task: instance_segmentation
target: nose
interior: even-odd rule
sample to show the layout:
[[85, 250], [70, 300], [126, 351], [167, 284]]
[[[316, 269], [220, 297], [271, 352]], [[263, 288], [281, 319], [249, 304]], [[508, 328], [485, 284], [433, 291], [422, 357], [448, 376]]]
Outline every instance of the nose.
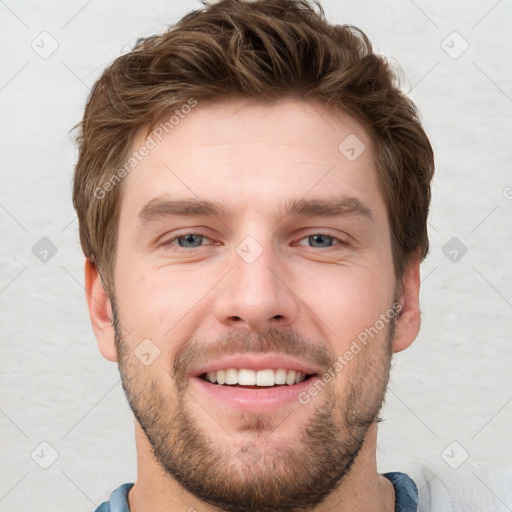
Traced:
[[299, 299], [293, 290], [293, 285], [291, 274], [286, 267], [285, 256], [276, 255], [269, 244], [261, 245], [254, 239], [246, 244], [240, 244], [230, 260], [232, 269], [221, 283], [214, 303], [215, 313], [218, 322], [224, 325], [232, 327], [243, 327], [249, 330], [260, 333], [272, 327], [285, 327], [294, 323], [299, 313]]

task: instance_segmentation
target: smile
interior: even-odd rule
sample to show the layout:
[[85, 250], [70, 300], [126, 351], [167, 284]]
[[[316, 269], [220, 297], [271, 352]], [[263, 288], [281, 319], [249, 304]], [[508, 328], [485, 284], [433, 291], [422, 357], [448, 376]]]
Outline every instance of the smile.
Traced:
[[222, 369], [205, 373], [200, 376], [203, 380], [214, 384], [232, 386], [271, 387], [275, 386], [299, 384], [311, 376], [300, 371], [284, 369], [285, 368], [275, 369], [264, 369], [258, 370], [243, 368], [240, 369], [232, 368]]

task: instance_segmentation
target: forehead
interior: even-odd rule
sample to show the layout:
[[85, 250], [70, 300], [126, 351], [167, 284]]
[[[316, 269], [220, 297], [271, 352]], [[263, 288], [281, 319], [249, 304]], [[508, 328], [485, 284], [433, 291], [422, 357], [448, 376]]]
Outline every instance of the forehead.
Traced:
[[356, 198], [363, 203], [373, 203], [372, 209], [383, 210], [384, 202], [379, 189], [371, 140], [367, 132], [359, 122], [346, 113], [327, 108], [319, 103], [305, 103], [291, 99], [273, 103], [264, 103], [251, 100], [233, 100], [203, 104], [199, 100], [194, 108], [181, 110], [164, 118], [146, 140], [146, 133], [139, 135], [131, 151], [140, 153], [143, 146], [150, 148], [124, 180], [121, 213], [131, 212], [130, 217], [141, 210], [148, 202], [162, 195], [188, 199], [213, 200], [220, 203], [234, 205], [234, 211], [248, 209], [250, 205], [259, 204], [259, 212], [274, 210], [280, 212], [287, 201], [305, 198], [310, 199], [335, 196]]

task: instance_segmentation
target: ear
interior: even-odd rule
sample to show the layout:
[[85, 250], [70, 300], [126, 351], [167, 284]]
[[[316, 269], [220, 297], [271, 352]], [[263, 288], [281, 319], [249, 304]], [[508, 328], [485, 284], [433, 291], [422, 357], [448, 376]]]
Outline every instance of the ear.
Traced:
[[91, 260], [87, 258], [85, 264], [85, 281], [86, 297], [92, 326], [100, 352], [106, 359], [114, 362], [117, 360], [115, 346], [115, 334], [113, 326], [111, 322], [112, 316], [112, 311], [109, 297], [102, 284], [96, 265]]
[[418, 335], [421, 322], [419, 304], [420, 278], [420, 269], [421, 258], [417, 257], [412, 259], [406, 268], [402, 285], [402, 291], [398, 300], [401, 306], [400, 315], [397, 317], [396, 324], [395, 336], [392, 347], [394, 353], [399, 352], [409, 347]]

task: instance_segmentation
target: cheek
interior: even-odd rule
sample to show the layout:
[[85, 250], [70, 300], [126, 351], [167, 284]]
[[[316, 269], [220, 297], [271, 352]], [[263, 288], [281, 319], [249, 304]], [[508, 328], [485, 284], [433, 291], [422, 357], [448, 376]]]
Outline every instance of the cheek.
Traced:
[[173, 330], [181, 330], [187, 325], [195, 310], [200, 307], [200, 303], [217, 279], [213, 272], [202, 272], [190, 269], [174, 269], [170, 267], [153, 267], [149, 264], [134, 261], [130, 264], [119, 264], [117, 271], [116, 294], [120, 310], [123, 311], [127, 329], [135, 335], [163, 340], [172, 337]]
[[305, 302], [326, 325], [328, 336], [333, 339], [335, 344], [340, 346], [334, 347], [337, 351], [341, 350], [366, 328], [374, 325], [382, 314], [388, 310], [393, 300], [393, 282], [389, 280], [388, 273], [372, 268], [360, 266], [351, 266], [325, 270], [314, 275], [309, 275], [307, 282], [303, 282], [301, 286], [302, 292], [299, 296], [304, 297]]

